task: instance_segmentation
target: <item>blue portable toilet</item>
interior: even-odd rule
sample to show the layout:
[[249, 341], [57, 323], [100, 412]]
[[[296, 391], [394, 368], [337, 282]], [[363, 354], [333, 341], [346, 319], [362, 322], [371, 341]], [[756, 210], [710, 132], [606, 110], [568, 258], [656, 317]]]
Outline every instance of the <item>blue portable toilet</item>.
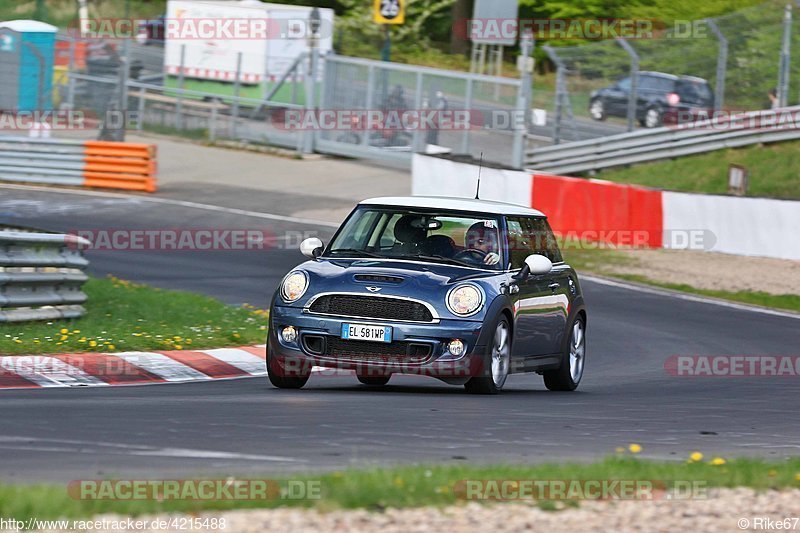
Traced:
[[0, 103], [0, 110], [16, 112], [21, 111], [44, 110], [52, 109], [52, 84], [57, 27], [39, 21], [29, 20], [15, 20], [0, 23]]

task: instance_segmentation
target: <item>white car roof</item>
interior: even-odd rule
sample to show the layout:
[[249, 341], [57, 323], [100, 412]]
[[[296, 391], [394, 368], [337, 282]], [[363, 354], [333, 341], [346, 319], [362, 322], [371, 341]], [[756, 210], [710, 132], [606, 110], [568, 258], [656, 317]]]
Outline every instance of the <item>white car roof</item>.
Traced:
[[542, 216], [546, 216], [539, 211], [528, 207], [487, 200], [429, 196], [403, 196], [399, 197], [379, 197], [363, 200], [359, 205], [380, 205], [454, 210], [503, 215]]

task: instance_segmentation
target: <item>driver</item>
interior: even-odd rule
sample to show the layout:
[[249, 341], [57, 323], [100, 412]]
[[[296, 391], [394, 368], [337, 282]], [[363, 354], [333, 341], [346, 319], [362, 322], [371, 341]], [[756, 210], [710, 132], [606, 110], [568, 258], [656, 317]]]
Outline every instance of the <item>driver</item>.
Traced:
[[468, 229], [465, 235], [465, 243], [464, 258], [468, 260], [486, 265], [496, 265], [500, 261], [497, 230], [494, 224], [490, 224], [486, 222], [477, 222]]

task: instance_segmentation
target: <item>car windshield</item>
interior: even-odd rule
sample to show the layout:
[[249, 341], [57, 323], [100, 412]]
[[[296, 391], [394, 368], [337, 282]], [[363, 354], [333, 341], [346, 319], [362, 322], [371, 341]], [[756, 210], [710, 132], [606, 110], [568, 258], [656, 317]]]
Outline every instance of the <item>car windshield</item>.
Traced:
[[360, 207], [349, 218], [331, 243], [325, 255], [333, 257], [375, 257], [393, 259], [403, 259], [459, 265], [495, 270], [502, 268], [498, 217], [466, 214], [447, 211], [421, 211], [403, 207], [391, 208]]

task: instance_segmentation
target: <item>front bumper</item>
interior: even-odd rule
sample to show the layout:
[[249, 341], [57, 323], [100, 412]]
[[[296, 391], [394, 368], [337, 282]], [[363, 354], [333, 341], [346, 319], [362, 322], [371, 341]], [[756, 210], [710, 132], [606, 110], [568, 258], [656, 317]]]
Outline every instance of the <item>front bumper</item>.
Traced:
[[[268, 351], [287, 372], [294, 367], [300, 369], [316, 366], [336, 369], [353, 370], [362, 375], [383, 375], [397, 373], [428, 375], [442, 379], [460, 379], [476, 375], [480, 370], [485, 344], [481, 337], [483, 322], [474, 320], [441, 319], [438, 323], [415, 323], [365, 319], [343, 318], [305, 313], [299, 307], [273, 306], [270, 316]], [[343, 341], [340, 337], [343, 323], [367, 323], [392, 327], [392, 343], [377, 343], [357, 340]], [[451, 339], [460, 339], [465, 345], [464, 353], [457, 357], [448, 352], [447, 345]], [[289, 343], [283, 340], [279, 332], [286, 326], [293, 326], [298, 333], [296, 342]]]

